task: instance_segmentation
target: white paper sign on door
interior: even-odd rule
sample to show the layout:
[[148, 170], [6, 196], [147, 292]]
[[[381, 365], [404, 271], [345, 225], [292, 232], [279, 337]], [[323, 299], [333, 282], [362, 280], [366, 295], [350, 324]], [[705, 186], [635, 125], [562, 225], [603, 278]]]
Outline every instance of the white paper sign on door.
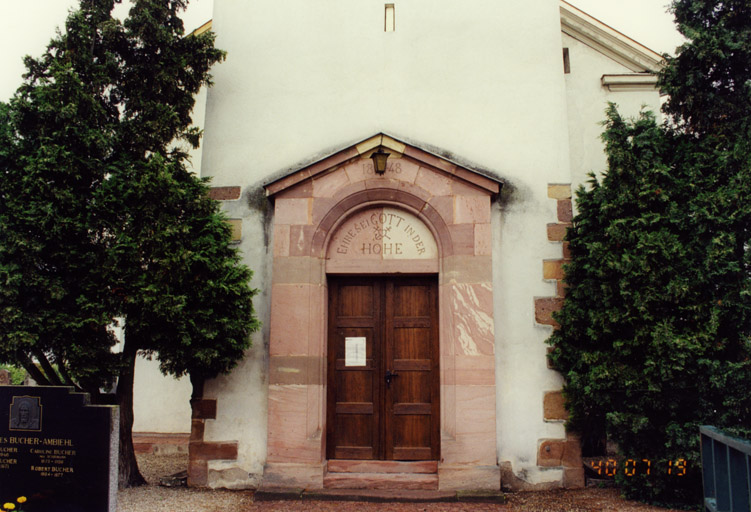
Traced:
[[345, 367], [360, 366], [366, 366], [366, 337], [345, 337]]

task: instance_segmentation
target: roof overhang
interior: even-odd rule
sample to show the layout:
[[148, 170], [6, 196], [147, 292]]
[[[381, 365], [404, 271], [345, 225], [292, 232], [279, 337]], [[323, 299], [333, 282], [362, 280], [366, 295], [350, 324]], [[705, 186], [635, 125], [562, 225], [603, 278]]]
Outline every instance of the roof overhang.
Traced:
[[480, 171], [429, 151], [414, 144], [405, 142], [384, 133], [379, 133], [343, 149], [337, 150], [328, 156], [298, 168], [264, 185], [266, 195], [270, 197], [310, 179], [323, 175], [340, 166], [345, 165], [357, 159], [368, 158], [379, 147], [383, 148], [396, 158], [407, 158], [451, 176], [486, 191], [492, 195], [498, 194], [502, 188], [503, 182]]
[[561, 27], [562, 32], [587, 45], [618, 62], [636, 73], [656, 73], [664, 66], [665, 62], [661, 55], [650, 49], [584, 12], [564, 0], [560, 0]]

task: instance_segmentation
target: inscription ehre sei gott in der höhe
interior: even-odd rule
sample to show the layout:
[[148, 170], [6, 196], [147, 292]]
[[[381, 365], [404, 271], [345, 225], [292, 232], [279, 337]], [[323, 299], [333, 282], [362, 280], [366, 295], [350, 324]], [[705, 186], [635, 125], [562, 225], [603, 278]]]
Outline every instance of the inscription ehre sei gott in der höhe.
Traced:
[[[406, 245], [411, 245], [418, 257], [426, 252], [425, 241], [417, 228], [412, 221], [399, 214], [390, 212], [374, 212], [368, 216], [358, 217], [340, 231], [341, 235], [336, 248], [338, 254], [347, 254], [351, 251], [364, 255], [400, 256], [406, 253]], [[363, 236], [368, 236], [364, 241]]]

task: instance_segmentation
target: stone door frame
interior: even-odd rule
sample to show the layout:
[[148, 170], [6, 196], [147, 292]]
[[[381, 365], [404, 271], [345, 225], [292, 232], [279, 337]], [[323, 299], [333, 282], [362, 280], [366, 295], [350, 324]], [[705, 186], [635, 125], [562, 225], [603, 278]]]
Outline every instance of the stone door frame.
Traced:
[[[499, 489], [500, 475], [496, 452], [496, 405], [491, 250], [490, 205], [492, 197], [500, 191], [500, 183], [481, 174], [381, 133], [265, 186], [268, 195], [274, 199], [273, 262], [269, 348], [269, 382], [267, 458], [263, 487], [321, 488], [326, 470], [326, 416], [327, 270], [338, 273], [363, 273], [362, 265], [356, 264], [348, 272], [346, 263], [332, 266], [326, 258], [328, 244], [339, 226], [360, 209], [380, 205], [403, 209], [418, 217], [431, 230], [438, 247], [438, 259], [380, 263], [364, 273], [438, 273], [439, 284], [441, 447], [438, 484], [441, 489]], [[390, 164], [401, 164], [380, 177], [368, 171], [370, 153], [382, 146], [391, 154]]]
[[[327, 409], [327, 459], [388, 462], [399, 461], [440, 461], [440, 409], [437, 274], [408, 275], [378, 274], [329, 275], [329, 289]], [[345, 339], [350, 336], [362, 339], [361, 360], [347, 360]], [[392, 370], [394, 376], [387, 382], [384, 375]], [[400, 332], [407, 335], [396, 341]], [[341, 429], [335, 426], [338, 420], [342, 422]], [[332, 346], [339, 343], [339, 352]], [[403, 295], [399, 290], [410, 290]], [[402, 430], [407, 423], [411, 428]], [[408, 437], [416, 444], [409, 444]]]

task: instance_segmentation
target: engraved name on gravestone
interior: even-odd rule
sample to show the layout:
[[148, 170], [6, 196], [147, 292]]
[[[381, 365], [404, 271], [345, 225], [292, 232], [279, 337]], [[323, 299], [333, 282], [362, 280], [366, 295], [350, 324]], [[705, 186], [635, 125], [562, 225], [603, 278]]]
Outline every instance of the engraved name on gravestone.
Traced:
[[117, 471], [119, 415], [117, 407], [90, 405], [87, 394], [74, 392], [73, 387], [1, 386], [0, 391], [0, 503], [15, 502], [21, 495], [27, 499], [21, 508], [24, 512], [116, 512]]

